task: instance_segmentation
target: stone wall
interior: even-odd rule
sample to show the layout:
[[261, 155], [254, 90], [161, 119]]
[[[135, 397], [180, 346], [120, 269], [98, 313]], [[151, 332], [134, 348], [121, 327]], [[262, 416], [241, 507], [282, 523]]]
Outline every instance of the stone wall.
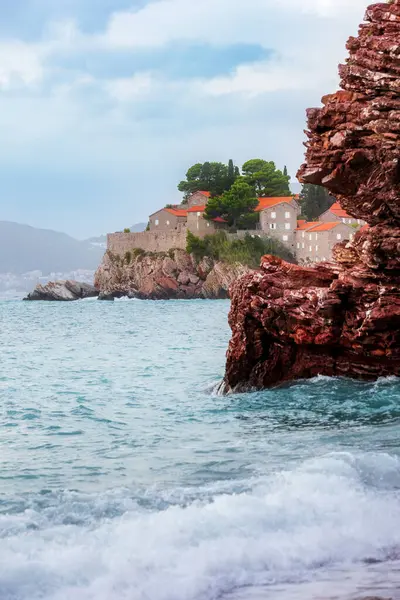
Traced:
[[115, 233], [107, 235], [107, 249], [113, 253], [122, 256], [127, 252], [135, 248], [139, 248], [149, 252], [166, 252], [172, 248], [186, 249], [186, 227], [182, 227], [177, 230], [158, 232], [122, 233]]

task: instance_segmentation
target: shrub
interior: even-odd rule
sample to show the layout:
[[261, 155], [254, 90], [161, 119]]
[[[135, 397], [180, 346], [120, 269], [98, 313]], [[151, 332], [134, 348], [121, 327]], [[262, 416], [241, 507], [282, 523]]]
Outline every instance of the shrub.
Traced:
[[229, 240], [227, 236], [224, 232], [219, 232], [214, 235], [207, 236], [203, 239], [198, 238], [188, 231], [187, 238], [187, 252], [194, 255], [197, 261], [206, 256], [229, 263], [240, 263], [255, 268], [259, 266], [261, 257], [266, 254], [270, 254], [278, 256], [290, 262], [294, 262], [294, 256], [286, 247], [286, 246], [274, 238], [266, 237], [261, 238], [247, 234], [244, 239], [237, 239]]
[[131, 232], [130, 228], [125, 228], [124, 231], [124, 233], [130, 233]]
[[134, 248], [132, 251], [132, 255], [133, 257], [137, 257], [142, 255], [146, 253], [145, 252], [142, 248]]
[[127, 251], [125, 254], [125, 260], [128, 265], [130, 264], [132, 259], [132, 255], [130, 251]]

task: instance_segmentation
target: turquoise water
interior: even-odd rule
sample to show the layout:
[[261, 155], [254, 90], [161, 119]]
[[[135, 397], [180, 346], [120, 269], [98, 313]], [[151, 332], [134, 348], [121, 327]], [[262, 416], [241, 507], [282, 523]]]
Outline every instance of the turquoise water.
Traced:
[[226, 321], [228, 302], [162, 302], [120, 301], [113, 304], [86, 301], [70, 304], [0, 302], [1, 339], [0, 388], [0, 600], [242, 600], [312, 598], [350, 598], [380, 593], [400, 598], [400, 464], [399, 460], [400, 384], [395, 378], [367, 384], [321, 378], [272, 391], [219, 398], [214, 391], [224, 371], [224, 357], [230, 333]]

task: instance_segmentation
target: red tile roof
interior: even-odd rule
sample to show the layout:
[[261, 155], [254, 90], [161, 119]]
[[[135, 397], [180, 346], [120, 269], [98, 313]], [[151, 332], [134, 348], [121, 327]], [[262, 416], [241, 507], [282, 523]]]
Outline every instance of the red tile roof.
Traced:
[[309, 231], [316, 232], [329, 231], [333, 229], [337, 226], [344, 224], [340, 221], [330, 222], [325, 223], [323, 222], [306, 222], [298, 221], [298, 225], [297, 230], [300, 231]]
[[197, 205], [199, 206], [194, 206], [188, 209], [187, 212], [190, 213], [200, 212], [204, 212], [206, 208], [206, 205]]
[[341, 206], [338, 202], [335, 202], [327, 212], [329, 212], [333, 213], [336, 217], [341, 218], [352, 218]]
[[304, 220], [300, 220], [302, 221], [298, 221], [298, 225], [297, 230], [306, 230], [311, 229], [321, 224], [320, 222], [308, 222]]
[[187, 213], [188, 211], [183, 209], [167, 208], [164, 209], [171, 214], [172, 214], [177, 217], [187, 217]]
[[316, 232], [329, 231], [333, 229], [337, 226], [342, 224], [339, 220], [334, 222], [320, 223], [316, 223], [315, 227], [310, 228], [311, 231]]
[[217, 217], [211, 220], [215, 221], [213, 222], [222, 223], [227, 223], [227, 221], [221, 217]]
[[258, 206], [255, 210], [256, 212], [260, 212], [266, 209], [282, 203], [290, 203], [295, 199], [291, 196], [289, 197], [280, 197], [262, 198], [258, 198], [259, 202]]
[[208, 198], [210, 198], [211, 197], [211, 193], [208, 191], [201, 191], [197, 192], [207, 197]]

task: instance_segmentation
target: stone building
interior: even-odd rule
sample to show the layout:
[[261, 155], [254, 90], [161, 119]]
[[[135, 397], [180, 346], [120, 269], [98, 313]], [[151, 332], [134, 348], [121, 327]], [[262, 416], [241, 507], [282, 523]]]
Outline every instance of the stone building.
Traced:
[[207, 204], [208, 200], [211, 196], [210, 192], [204, 191], [199, 191], [194, 193], [190, 196], [189, 197], [187, 201], [187, 206], [189, 209], [195, 206], [202, 206]]
[[300, 212], [300, 208], [297, 200], [293, 197], [280, 197], [276, 198], [260, 198], [258, 207], [255, 209], [259, 214], [259, 229], [270, 236], [277, 239], [288, 247], [295, 254], [296, 233], [298, 216]]
[[295, 255], [298, 261], [308, 263], [326, 261], [331, 260], [333, 247], [338, 243], [347, 240], [351, 241], [355, 235], [355, 231], [353, 227], [340, 221], [326, 222], [313, 222], [299, 221], [296, 233], [296, 244]]
[[204, 218], [204, 213], [206, 208], [206, 204], [200, 205], [193, 204], [187, 211], [187, 228], [195, 235], [199, 237], [203, 237], [206, 235], [210, 235], [221, 229], [226, 229], [226, 221], [219, 217], [212, 220], [208, 220]]
[[177, 229], [181, 226], [186, 225], [187, 219], [187, 211], [178, 207], [174, 207], [170, 208], [163, 208], [149, 216], [149, 229], [154, 232], [159, 231], [172, 231]]
[[365, 221], [355, 218], [351, 216], [341, 207], [339, 203], [334, 203], [331, 208], [322, 214], [318, 219], [323, 222], [328, 222], [341, 221], [346, 224], [361, 227], [365, 225]]
[[[256, 211], [259, 216], [259, 221], [252, 235], [273, 237], [285, 245], [300, 262], [310, 262], [327, 261], [331, 259], [333, 246], [341, 241], [352, 240], [357, 230], [365, 223], [351, 217], [336, 202], [329, 210], [322, 214], [317, 222], [308, 222], [299, 219], [300, 207], [297, 195], [288, 197], [260, 198]], [[200, 191], [191, 195], [184, 204], [162, 208], [149, 216], [149, 231], [139, 234], [115, 234], [109, 243], [119, 250], [126, 245], [132, 244], [129, 249], [136, 247], [154, 251], [163, 251], [171, 247], [186, 247], [186, 236], [188, 230], [200, 238], [212, 234], [222, 229], [228, 229], [227, 224], [222, 218], [207, 220], [204, 216], [210, 192]], [[244, 237], [245, 232], [239, 232], [233, 236]]]

